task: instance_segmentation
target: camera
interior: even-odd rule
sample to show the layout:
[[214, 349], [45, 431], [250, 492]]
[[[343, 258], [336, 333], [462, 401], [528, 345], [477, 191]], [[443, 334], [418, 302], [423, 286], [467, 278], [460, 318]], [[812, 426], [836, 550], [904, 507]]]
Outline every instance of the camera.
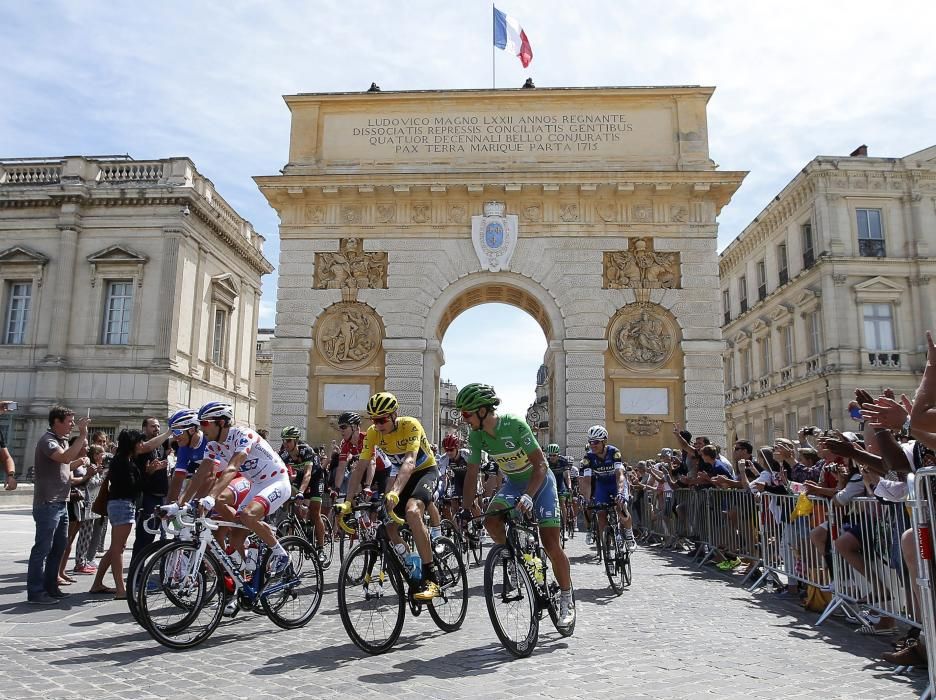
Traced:
[[806, 427], [802, 429], [802, 431], [805, 436], [810, 436], [815, 435], [816, 431], [816, 427]]

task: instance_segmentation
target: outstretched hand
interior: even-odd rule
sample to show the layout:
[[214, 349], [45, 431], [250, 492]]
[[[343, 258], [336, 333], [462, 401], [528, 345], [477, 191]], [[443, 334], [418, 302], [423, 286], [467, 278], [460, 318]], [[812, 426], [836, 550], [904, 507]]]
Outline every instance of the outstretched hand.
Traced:
[[932, 332], [927, 330], [926, 334], [927, 350], [927, 362], [923, 376], [910, 411], [911, 425], [911, 430], [917, 430], [927, 433], [936, 433], [936, 344], [934, 344]]

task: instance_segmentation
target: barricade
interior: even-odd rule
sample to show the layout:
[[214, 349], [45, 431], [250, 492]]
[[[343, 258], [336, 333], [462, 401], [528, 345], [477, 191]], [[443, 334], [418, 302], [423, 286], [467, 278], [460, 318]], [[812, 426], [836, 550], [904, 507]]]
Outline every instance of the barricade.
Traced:
[[913, 614], [909, 577], [903, 562], [900, 546], [900, 537], [911, 525], [905, 505], [900, 503], [883, 502], [873, 498], [855, 498], [847, 505], [834, 508], [830, 516], [830, 525], [834, 538], [831, 555], [833, 563], [834, 581], [831, 588], [835, 596], [816, 623], [821, 625], [838, 607], [844, 607], [867, 624], [871, 624], [865, 610], [919, 627], [920, 623]]
[[917, 542], [916, 552], [917, 574], [916, 580], [919, 616], [922, 622], [922, 635], [924, 639], [928, 663], [929, 685], [921, 698], [933, 698], [936, 687], [936, 599], [934, 557], [936, 549], [936, 535], [933, 531], [934, 513], [933, 496], [936, 491], [936, 467], [925, 467], [907, 476], [908, 500], [911, 510], [911, 519]]

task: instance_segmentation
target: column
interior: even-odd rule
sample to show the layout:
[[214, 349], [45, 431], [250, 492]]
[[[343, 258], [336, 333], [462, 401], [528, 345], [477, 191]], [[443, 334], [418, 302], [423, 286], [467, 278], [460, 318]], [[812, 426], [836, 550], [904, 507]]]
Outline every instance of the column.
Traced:
[[[566, 390], [567, 382], [567, 358], [563, 348], [563, 340], [555, 339], [549, 341], [547, 353], [548, 357], [547, 365], [549, 369], [551, 386], [549, 411], [550, 431], [555, 442], [560, 445], [562, 449], [568, 450], [568, 429], [566, 420], [567, 410]], [[597, 375], [598, 379], [603, 379], [604, 369], [602, 361], [602, 367], [586, 367], [578, 370], [576, 378], [588, 378]]]
[[[606, 423], [605, 402], [605, 373], [604, 354], [608, 347], [607, 340], [570, 339], [563, 342], [562, 347], [565, 353], [565, 385], [563, 393], [557, 382], [556, 391], [558, 396], [565, 395], [565, 440], [566, 448], [579, 448], [587, 443], [587, 429], [593, 425]], [[598, 391], [595, 377], [600, 375], [600, 387]]]
[[205, 308], [205, 291], [204, 272], [207, 249], [197, 244], [197, 252], [195, 305], [193, 317], [193, 326], [191, 335], [190, 354], [190, 368], [189, 372], [191, 376], [201, 378], [200, 356], [203, 332], [201, 331], [202, 319]]
[[[242, 283], [239, 296], [237, 300], [237, 330], [234, 336], [236, 344], [235, 351], [233, 378], [233, 390], [240, 395], [243, 381], [242, 373], [244, 338], [246, 333], [248, 337], [252, 337], [252, 333], [248, 332], [245, 326], [246, 315], [245, 302], [246, 297], [249, 292], [249, 287]], [[246, 395], [249, 392], [242, 392]]]
[[160, 299], [172, 299], [172, 304], [158, 304], [156, 343], [154, 358], [158, 363], [167, 365], [176, 358], [176, 348], [173, 342], [176, 335], [173, 331], [173, 326], [177, 321], [177, 310], [181, 301], [176, 292], [179, 272], [178, 261], [178, 254], [183, 230], [176, 228], [163, 228], [163, 254], [160, 263], [161, 267], [160, 282]]
[[[66, 224], [61, 223], [57, 226], [60, 232], [59, 241], [59, 258], [55, 274], [54, 308], [65, 312], [51, 324], [48, 352], [45, 363], [65, 364], [71, 325], [71, 317], [75, 313], [73, 292], [78, 236], [80, 227], [73, 223]], [[92, 322], [99, 322], [95, 318]]]
[[431, 428], [431, 416], [424, 415], [423, 400], [425, 395], [434, 396], [438, 389], [434, 384], [434, 373], [425, 371], [424, 360], [428, 346], [427, 340], [420, 338], [385, 338], [382, 343], [385, 354], [385, 377], [384, 390], [396, 395], [399, 405], [399, 414], [418, 418], [428, 432]]
[[431, 443], [442, 439], [438, 429], [439, 421], [439, 390], [438, 383], [440, 370], [444, 363], [444, 354], [437, 338], [427, 339], [427, 347], [423, 355], [423, 377], [422, 406], [423, 426]]
[[258, 329], [258, 323], [261, 294], [261, 289], [253, 288], [253, 303], [252, 326], [250, 333], [254, 341], [251, 346], [252, 349], [250, 357], [250, 361], [248, 383], [248, 396], [252, 397], [256, 397], [256, 361], [257, 357], [256, 346], [256, 333]]
[[[709, 437], [713, 443], [724, 446], [726, 442], [724, 391], [713, 391], [710, 387], [717, 386], [724, 387], [724, 376], [722, 355], [723, 349], [723, 341], [685, 340], [681, 344], [684, 355], [685, 428], [695, 435], [703, 435]], [[748, 351], [753, 351], [753, 345]]]
[[313, 342], [313, 338], [283, 337], [274, 337], [271, 343], [274, 358], [272, 376], [271, 435], [278, 436], [283, 427], [290, 425], [303, 426], [308, 433], [310, 371], [311, 351]]

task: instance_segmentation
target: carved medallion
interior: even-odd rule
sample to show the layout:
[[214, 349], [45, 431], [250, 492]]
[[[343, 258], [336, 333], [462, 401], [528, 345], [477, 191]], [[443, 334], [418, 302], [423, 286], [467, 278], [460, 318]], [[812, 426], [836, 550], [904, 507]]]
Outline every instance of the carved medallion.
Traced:
[[648, 204], [641, 204], [633, 206], [633, 220], [637, 222], [644, 223], [652, 222], [653, 218], [653, 212], [652, 205]]
[[465, 205], [459, 204], [455, 204], [450, 207], [449, 212], [449, 223], [461, 223], [465, 222], [467, 214], [467, 209]]
[[657, 252], [653, 250], [651, 237], [628, 239], [628, 250], [604, 252], [604, 273], [603, 288], [615, 289], [634, 288], [632, 289], [680, 288], [680, 255], [675, 252]]
[[356, 206], [344, 206], [341, 211], [341, 220], [343, 224], [350, 225], [355, 225], [361, 223], [361, 214], [360, 207]]
[[430, 209], [430, 205], [423, 203], [417, 203], [412, 205], [412, 221], [415, 223], [425, 223], [429, 221], [431, 213]]
[[315, 224], [320, 224], [324, 223], [325, 217], [325, 207], [318, 205], [314, 206], [306, 207], [305, 215], [309, 222]]
[[609, 332], [609, 345], [617, 360], [626, 367], [638, 370], [651, 370], [660, 367], [669, 360], [673, 352], [677, 335], [675, 326], [670, 318], [655, 311], [651, 305], [634, 304], [627, 307], [614, 319]]
[[382, 203], [377, 205], [376, 210], [376, 221], [383, 224], [391, 223], [395, 220], [396, 209], [395, 205], [391, 203]]
[[615, 221], [617, 218], [617, 209], [614, 202], [608, 201], [602, 201], [597, 204], [596, 213], [601, 220], [607, 223]]
[[532, 223], [539, 223], [542, 219], [542, 206], [540, 202], [535, 202], [525, 205], [522, 210], [523, 218]]
[[315, 339], [317, 350], [328, 363], [337, 368], [344, 369], [357, 369], [370, 363], [375, 357], [381, 346], [382, 333], [380, 321], [373, 309], [363, 303], [349, 302], [341, 302], [327, 309], [316, 322]]
[[652, 436], [658, 434], [664, 421], [651, 419], [647, 416], [641, 416], [635, 419], [627, 419], [625, 423], [629, 433], [640, 436]]
[[579, 218], [579, 208], [577, 204], [570, 203], [561, 205], [560, 210], [560, 220], [564, 222], [576, 222]]
[[387, 288], [387, 254], [383, 252], [363, 252], [361, 238], [346, 238], [341, 240], [339, 251], [334, 253], [324, 252], [315, 254], [313, 286], [318, 289], [344, 289]]
[[672, 205], [670, 208], [670, 212], [671, 220], [676, 223], [683, 223], [687, 222], [689, 214], [689, 208], [684, 205]]

